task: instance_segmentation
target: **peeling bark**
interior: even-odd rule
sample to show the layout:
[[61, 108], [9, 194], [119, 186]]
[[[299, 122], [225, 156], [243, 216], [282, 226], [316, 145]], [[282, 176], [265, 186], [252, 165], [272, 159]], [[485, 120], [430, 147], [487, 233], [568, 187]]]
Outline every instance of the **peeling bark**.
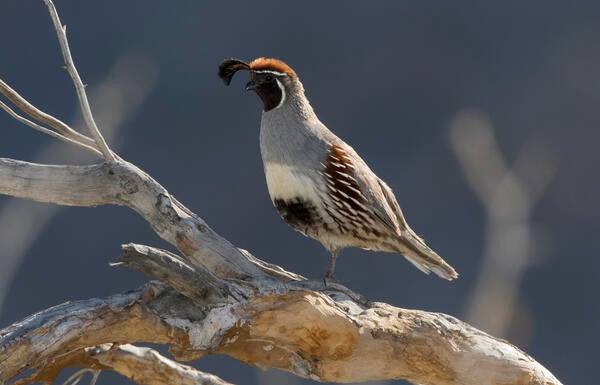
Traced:
[[[329, 382], [353, 382], [390, 379], [404, 379], [421, 384], [477, 384], [561, 384], [546, 369], [522, 351], [505, 341], [492, 337], [453, 317], [444, 314], [397, 308], [383, 303], [365, 303], [353, 300], [344, 292], [313, 282], [289, 282], [263, 286], [258, 290], [247, 287], [247, 281], [228, 282], [229, 292], [239, 293], [237, 297], [223, 295], [209, 296], [200, 287], [183, 295], [167, 285], [155, 281], [134, 291], [109, 297], [103, 300], [96, 299], [64, 304], [37, 314], [0, 332], [0, 381], [8, 381], [26, 367], [43, 369], [46, 362], [82, 348], [113, 342], [120, 344], [146, 342], [171, 344], [171, 353], [179, 360], [194, 359], [208, 354], [223, 353], [260, 368], [278, 368], [305, 378]], [[175, 256], [161, 250], [137, 245], [126, 245], [129, 266], [136, 265], [138, 270], [151, 270], [168, 282], [176, 281], [190, 272], [172, 268]], [[226, 281], [215, 278], [216, 282], [207, 281], [205, 290]]]

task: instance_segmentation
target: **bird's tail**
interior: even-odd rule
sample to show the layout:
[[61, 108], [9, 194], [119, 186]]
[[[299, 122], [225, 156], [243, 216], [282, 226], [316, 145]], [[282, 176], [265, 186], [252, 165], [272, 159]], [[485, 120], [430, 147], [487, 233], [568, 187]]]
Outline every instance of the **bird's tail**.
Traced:
[[408, 261], [420, 270], [427, 274], [433, 272], [440, 277], [448, 280], [452, 280], [458, 277], [458, 274], [453, 267], [444, 261], [441, 257], [425, 244], [425, 243], [412, 229], [408, 228], [398, 239], [400, 246], [400, 251]]

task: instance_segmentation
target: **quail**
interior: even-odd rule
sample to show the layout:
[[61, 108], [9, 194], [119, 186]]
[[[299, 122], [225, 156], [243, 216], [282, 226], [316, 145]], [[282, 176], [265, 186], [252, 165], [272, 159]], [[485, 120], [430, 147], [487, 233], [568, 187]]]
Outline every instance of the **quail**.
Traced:
[[426, 274], [433, 272], [448, 281], [458, 277], [456, 271], [437, 254], [410, 228], [392, 191], [385, 182], [378, 177], [352, 148], [328, 129], [318, 118], [305, 95], [304, 88], [295, 71], [281, 60], [260, 57], [249, 63], [236, 59], [226, 59], [219, 65], [219, 76], [228, 86], [237, 70], [248, 70], [250, 78], [244, 90], [255, 92], [264, 104], [260, 128], [260, 146], [270, 198], [282, 218], [294, 229], [319, 241], [331, 254], [325, 279], [335, 280], [333, 275], [337, 258], [341, 249], [347, 247], [355, 247], [371, 250], [400, 253], [415, 266]]

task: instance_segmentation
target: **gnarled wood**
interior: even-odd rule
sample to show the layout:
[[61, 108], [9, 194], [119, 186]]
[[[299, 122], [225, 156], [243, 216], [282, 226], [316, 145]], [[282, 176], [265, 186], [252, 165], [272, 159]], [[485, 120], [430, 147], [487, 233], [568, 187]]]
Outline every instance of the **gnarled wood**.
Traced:
[[[537, 384], [561, 384], [546, 369], [522, 351], [505, 341], [494, 338], [453, 317], [443, 314], [397, 308], [383, 303], [362, 303], [354, 301], [343, 292], [327, 287], [314, 290], [321, 284], [311, 283], [315, 289], [309, 289], [303, 282], [290, 282], [251, 290], [247, 282], [228, 282], [234, 291], [246, 293], [246, 297], [207, 297], [204, 290], [188, 291], [189, 298], [162, 284], [152, 283], [134, 291], [99, 300], [80, 301], [55, 307], [0, 332], [0, 381], [7, 381], [27, 365], [34, 368], [41, 367], [50, 359], [84, 347], [110, 342], [124, 343], [149, 342], [172, 344], [171, 352], [179, 359], [193, 359], [212, 353], [224, 353], [255, 366], [282, 369], [302, 377], [329, 382], [351, 382], [390, 379], [406, 379], [421, 384]], [[177, 281], [183, 272], [172, 268], [175, 257], [158, 249], [128, 245], [127, 257], [137, 270], [149, 269], [169, 283]]]

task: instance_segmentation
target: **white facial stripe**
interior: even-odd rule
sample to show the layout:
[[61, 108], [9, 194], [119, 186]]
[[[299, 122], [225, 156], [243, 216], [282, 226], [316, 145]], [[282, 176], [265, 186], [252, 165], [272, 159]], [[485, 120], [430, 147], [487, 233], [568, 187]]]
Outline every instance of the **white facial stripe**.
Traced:
[[275, 79], [280, 90], [282, 94], [282, 96], [280, 102], [275, 109], [276, 109], [282, 106], [286, 98], [286, 95], [284, 87], [278, 79]]
[[288, 76], [288, 74], [270, 70], [252, 70], [253, 72], [260, 73], [268, 73], [273, 74], [277, 76]]

